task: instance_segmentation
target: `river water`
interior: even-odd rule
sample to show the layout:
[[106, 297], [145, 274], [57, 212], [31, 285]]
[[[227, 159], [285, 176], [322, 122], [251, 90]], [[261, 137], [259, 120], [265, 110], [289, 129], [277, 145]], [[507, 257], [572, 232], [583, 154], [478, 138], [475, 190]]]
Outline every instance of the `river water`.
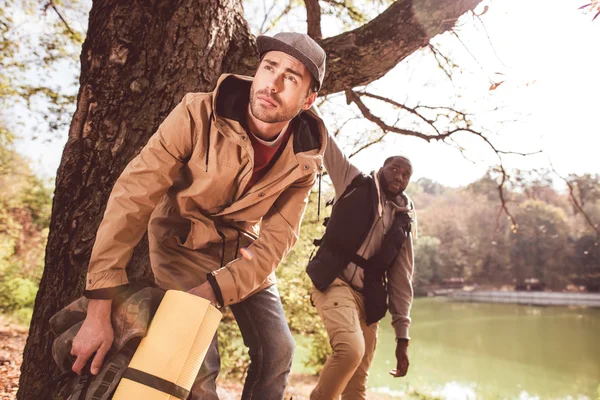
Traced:
[[453, 302], [444, 298], [421, 298], [414, 301], [412, 313], [411, 340], [409, 351], [411, 365], [406, 378], [393, 378], [387, 373], [395, 364], [395, 344], [389, 316], [381, 324], [377, 349], [370, 372], [369, 388], [400, 397], [412, 387], [426, 393], [433, 393], [444, 399], [585, 399], [600, 400], [600, 309], [573, 307], [539, 307], [505, 304], [473, 303]]

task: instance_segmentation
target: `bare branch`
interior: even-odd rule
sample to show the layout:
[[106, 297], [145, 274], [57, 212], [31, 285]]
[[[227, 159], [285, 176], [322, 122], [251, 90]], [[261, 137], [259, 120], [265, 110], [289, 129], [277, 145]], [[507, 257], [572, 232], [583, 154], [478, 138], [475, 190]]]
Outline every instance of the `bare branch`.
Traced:
[[[434, 46], [430, 43], [428, 46], [430, 50], [434, 56], [439, 67], [453, 84], [452, 75], [452, 68], [457, 67], [457, 65], [452, 62], [448, 57], [444, 55]], [[446, 64], [447, 65], [442, 65], [442, 59]]]
[[569, 190], [569, 195], [571, 200], [577, 209], [583, 216], [586, 222], [595, 232], [598, 239], [600, 239], [600, 230], [597, 224], [594, 224], [590, 217], [585, 211], [583, 207], [576, 197], [574, 187], [572, 183], [566, 178], [557, 172], [553, 165], [551, 161], [550, 162], [551, 168], [555, 174], [561, 178], [567, 185]]
[[459, 17], [479, 4], [481, 0], [465, 0], [459, 1], [433, 0], [425, 2], [419, 2], [408, 0], [398, 0], [391, 4], [389, 8], [369, 22], [358, 28], [330, 38], [324, 39], [320, 43], [326, 51], [328, 59], [326, 78], [321, 94], [338, 92], [346, 89], [365, 85], [382, 77], [404, 59], [418, 49], [427, 45], [431, 38], [452, 28]]
[[470, 133], [479, 137], [487, 143], [501, 160], [500, 154], [509, 154], [514, 155], [527, 156], [541, 153], [544, 151], [540, 150], [533, 152], [527, 153], [517, 152], [511, 151], [501, 150], [495, 147], [488, 138], [481, 133], [470, 128], [457, 128], [448, 132], [449, 133], [453, 133], [461, 131]]
[[524, 153], [522, 152], [509, 151], [499, 150], [495, 150], [499, 153], [502, 154], [506, 154], [524, 156], [529, 156], [543, 153], [543, 150], [539, 150], [537, 151]]
[[490, 79], [487, 73], [479, 61], [466, 45], [460, 38], [455, 30], [452, 30], [452, 33], [459, 41], [471, 56], [476, 62], [480, 68], [484, 73], [492, 84], [497, 83]]
[[357, 91], [357, 94], [383, 101], [394, 106], [394, 107], [402, 109], [416, 116], [434, 128], [438, 134], [440, 133], [437, 129], [433, 124], [434, 121], [428, 119], [421, 114], [413, 108], [406, 106], [388, 98], [387, 98], [367, 92]]
[[[461, 154], [464, 159], [475, 165], [477, 164], [476, 162], [472, 160], [466, 155], [465, 150], [461, 145], [459, 145], [453, 137], [449, 137], [448, 139], [444, 141], [447, 144], [457, 149]], [[453, 143], [449, 143], [449, 141], [451, 142]]]
[[[277, 17], [272, 20], [270, 24], [265, 31], [263, 28], [261, 25], [261, 34], [264, 34], [274, 27], [279, 21], [282, 18], [291, 11], [292, 7], [292, 0], [289, 0], [286, 7], [284, 9]], [[275, 5], [276, 1], [274, 1], [274, 3], [270, 10], [272, 10]], [[266, 21], [267, 17], [266, 15], [265, 17], [265, 21], [263, 22], [263, 26]]]
[[50, 0], [46, 5], [44, 8], [44, 11], [48, 9], [48, 8], [52, 8], [63, 23], [65, 26], [67, 30], [71, 35], [75, 36], [77, 35], [70, 27], [68, 23], [64, 17], [61, 14], [55, 5], [52, 0]]
[[499, 62], [505, 67], [507, 67], [506, 65], [500, 58], [496, 52], [495, 48], [492, 42], [486, 27], [485, 26], [485, 25], [481, 19], [480, 15], [475, 15], [474, 13], [475, 18], [478, 19], [484, 31], [487, 38], [489, 44], [494, 54]]
[[361, 22], [365, 22], [365, 18], [364, 14], [353, 5], [351, 1], [339, 0], [340, 1], [334, 0], [323, 0], [327, 3], [331, 5], [336, 8], [345, 10], [353, 21]]
[[498, 208], [498, 212], [496, 216], [496, 225], [494, 235], [494, 239], [495, 239], [497, 234], [500, 230], [500, 218], [504, 210], [504, 209], [501, 204]]
[[358, 154], [358, 153], [375, 144], [381, 142], [385, 136], [386, 136], [387, 132], [384, 132], [381, 136], [374, 140], [362, 146], [353, 152], [347, 157], [350, 158], [351, 158]]
[[[354, 153], [355, 154], [367, 147], [380, 141], [388, 132], [392, 132], [420, 138], [429, 142], [432, 140], [441, 140], [447, 143], [446, 140], [456, 133], [461, 132], [469, 133], [478, 137], [482, 140], [493, 150], [497, 157], [499, 164], [498, 169], [502, 178], [498, 188], [498, 192], [502, 209], [511, 221], [511, 231], [516, 232], [518, 228], [518, 224], [508, 208], [504, 190], [506, 182], [510, 179], [503, 165], [502, 154], [517, 154], [522, 156], [539, 153], [540, 152], [526, 153], [522, 153], [500, 150], [482, 133], [470, 128], [466, 113], [447, 107], [418, 106], [414, 108], [403, 105], [395, 101], [375, 94], [364, 92], [356, 92], [352, 90], [346, 90], [347, 103], [355, 103], [365, 118], [379, 126], [383, 133], [381, 137], [373, 143], [364, 146]], [[406, 111], [418, 117], [434, 129], [439, 134], [435, 135], [429, 135], [414, 131], [396, 127], [395, 125], [388, 125], [380, 118], [374, 115], [371, 111], [362, 101], [360, 97], [361, 94], [368, 97], [383, 101], [396, 107]], [[467, 126], [463, 127], [458, 126], [443, 133], [433, 124], [437, 121], [430, 120], [419, 112], [418, 108], [434, 110], [444, 110], [455, 113], [460, 117], [460, 121], [464, 121]], [[464, 156], [464, 149], [458, 145], [459, 149]]]
[[[500, 157], [498, 156], [500, 159], [499, 169], [501, 173], [502, 178], [501, 182], [498, 186], [498, 191], [501, 203], [502, 211], [507, 215], [511, 222], [511, 228], [512, 232], [516, 233], [518, 229], [518, 225], [515, 219], [508, 209], [507, 202], [504, 192], [504, 187], [505, 183], [509, 180], [509, 176], [507, 174], [503, 165]], [[499, 225], [497, 225], [497, 229], [499, 229]]]
[[[482, 133], [468, 127], [468, 114], [450, 107], [435, 107], [422, 105], [412, 108], [385, 97], [367, 92], [361, 91], [346, 91], [347, 103], [354, 102], [359, 108], [365, 118], [378, 125], [382, 130], [421, 138], [429, 142], [432, 140], [444, 140], [451, 135], [458, 132], [466, 132], [478, 136], [488, 144], [500, 159], [499, 154], [527, 156], [542, 153], [542, 150], [527, 153], [502, 150], [495, 147], [486, 136]], [[380, 118], [374, 115], [360, 99], [361, 95], [385, 102], [397, 108], [404, 110], [417, 117], [426, 123], [436, 131], [437, 135], [429, 135], [396, 127], [395, 125], [388, 125]], [[455, 113], [459, 118], [467, 124], [467, 127], [457, 127], [442, 133], [435, 125], [436, 120], [429, 119], [418, 111], [419, 108], [427, 109], [437, 111], [443, 110], [451, 113]], [[462, 153], [464, 149], [459, 149]]]
[[345, 121], [337, 128], [333, 134], [334, 137], [337, 137], [345, 125], [350, 122], [355, 120], [359, 120], [363, 118], [362, 117], [356, 116], [350, 118]]
[[454, 112], [465, 115], [466, 117], [466, 114], [455, 109], [451, 107], [443, 106], [431, 106], [423, 105], [419, 105], [415, 108], [421, 108], [433, 110], [445, 110], [450, 112]]
[[314, 39], [318, 40], [322, 39], [321, 22], [321, 10], [319, 4], [319, 0], [305, 0], [307, 15], [308, 35]]
[[381, 119], [373, 114], [362, 101], [357, 93], [352, 90], [346, 90], [347, 104], [354, 102], [358, 107], [365, 118], [379, 126], [384, 131], [398, 133], [404, 135], [417, 137], [429, 142], [432, 140], [441, 140], [451, 135], [453, 132], [435, 135], [429, 135], [414, 131], [396, 127], [387, 124]]
[[265, 33], [264, 28], [270, 14], [274, 8], [276, 4], [276, 1], [274, 0], [271, 6], [267, 12], [266, 7], [266, 0], [263, 0], [264, 17], [263, 21], [259, 30], [260, 34], [264, 34]]
[[317, 107], [319, 107], [319, 108], [328, 101], [332, 99], [334, 99], [338, 97], [344, 96], [346, 95], [342, 92], [337, 92], [339, 93], [335, 93], [323, 95], [319, 95], [317, 98]]

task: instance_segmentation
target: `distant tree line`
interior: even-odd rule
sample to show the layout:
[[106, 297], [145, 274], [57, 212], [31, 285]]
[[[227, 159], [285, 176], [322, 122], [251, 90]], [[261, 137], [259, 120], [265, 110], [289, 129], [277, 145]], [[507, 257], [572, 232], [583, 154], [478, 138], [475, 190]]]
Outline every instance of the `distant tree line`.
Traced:
[[421, 293], [429, 287], [442, 286], [458, 282], [496, 287], [505, 286], [519, 290], [530, 288], [562, 291], [575, 290], [600, 291], [600, 239], [597, 232], [600, 219], [600, 177], [596, 175], [571, 175], [567, 179], [573, 190], [572, 197], [566, 190], [558, 191], [549, 171], [533, 174], [516, 171], [511, 186], [507, 188], [508, 210], [515, 220], [514, 224], [500, 208], [498, 202], [498, 186], [492, 172], [466, 187], [449, 188], [427, 179], [421, 179], [409, 187], [419, 211], [419, 237], [416, 243], [416, 263], [415, 286]]

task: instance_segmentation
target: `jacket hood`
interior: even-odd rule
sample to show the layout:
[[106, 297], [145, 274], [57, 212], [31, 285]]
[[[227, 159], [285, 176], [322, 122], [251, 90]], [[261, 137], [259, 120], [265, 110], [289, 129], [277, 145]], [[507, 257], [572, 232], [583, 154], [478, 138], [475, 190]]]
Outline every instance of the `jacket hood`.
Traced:
[[[223, 74], [219, 79], [213, 94], [213, 116], [216, 120], [220, 119], [224, 120], [238, 132], [245, 126], [245, 117], [250, 95], [250, 90], [253, 80], [251, 77], [232, 74]], [[294, 153], [310, 152], [314, 151], [318, 154], [322, 155], [324, 151], [327, 136], [325, 126], [323, 121], [314, 110], [310, 109], [301, 113], [291, 120], [291, 124], [294, 134], [293, 145]]]

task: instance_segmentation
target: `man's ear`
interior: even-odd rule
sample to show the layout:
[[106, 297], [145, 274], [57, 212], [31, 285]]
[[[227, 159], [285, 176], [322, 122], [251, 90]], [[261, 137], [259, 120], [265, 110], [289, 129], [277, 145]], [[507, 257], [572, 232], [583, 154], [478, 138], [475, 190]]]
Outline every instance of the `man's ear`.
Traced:
[[304, 103], [302, 107], [303, 110], [305, 111], [312, 107], [316, 99], [317, 95], [317, 93], [315, 92], [311, 92], [311, 94], [306, 98]]

